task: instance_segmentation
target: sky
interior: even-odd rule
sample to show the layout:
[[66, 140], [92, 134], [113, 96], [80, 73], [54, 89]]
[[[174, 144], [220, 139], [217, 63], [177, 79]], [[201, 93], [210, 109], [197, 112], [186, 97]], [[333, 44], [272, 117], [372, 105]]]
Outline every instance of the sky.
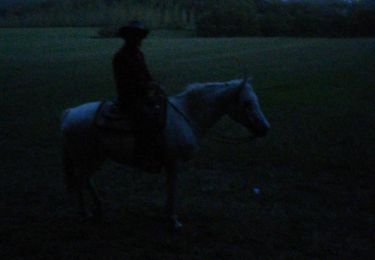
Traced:
[[4, 7], [8, 6], [12, 4], [25, 3], [30, 3], [41, 2], [44, 0], [0, 0], [0, 7]]

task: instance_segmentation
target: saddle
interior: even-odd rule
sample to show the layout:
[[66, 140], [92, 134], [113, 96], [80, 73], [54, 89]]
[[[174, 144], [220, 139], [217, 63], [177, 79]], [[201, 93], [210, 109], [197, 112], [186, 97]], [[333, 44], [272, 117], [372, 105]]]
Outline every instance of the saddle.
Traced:
[[137, 131], [135, 122], [130, 118], [130, 116], [120, 110], [118, 106], [114, 102], [110, 101], [106, 101], [101, 103], [99, 109], [98, 109], [94, 120], [95, 124], [98, 128], [110, 130], [114, 130], [131, 133]]
[[97, 111], [94, 122], [95, 126], [99, 128], [99, 129], [121, 131], [121, 133], [132, 134], [136, 137], [135, 148], [135, 159], [134, 166], [146, 171], [154, 173], [160, 173], [162, 165], [161, 161], [162, 149], [162, 145], [156, 136], [145, 134], [146, 132], [139, 127], [129, 115], [120, 110], [118, 106], [113, 102], [107, 101], [101, 103]]

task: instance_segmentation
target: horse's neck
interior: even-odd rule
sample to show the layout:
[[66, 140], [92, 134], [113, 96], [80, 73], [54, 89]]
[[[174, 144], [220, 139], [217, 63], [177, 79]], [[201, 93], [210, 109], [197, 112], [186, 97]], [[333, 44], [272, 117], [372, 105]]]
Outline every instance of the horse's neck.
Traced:
[[237, 85], [221, 83], [212, 83], [208, 84], [203, 84], [190, 89], [178, 96], [173, 98], [183, 112], [188, 118], [197, 133], [202, 136], [224, 115], [229, 111], [235, 103], [238, 92], [238, 87]]

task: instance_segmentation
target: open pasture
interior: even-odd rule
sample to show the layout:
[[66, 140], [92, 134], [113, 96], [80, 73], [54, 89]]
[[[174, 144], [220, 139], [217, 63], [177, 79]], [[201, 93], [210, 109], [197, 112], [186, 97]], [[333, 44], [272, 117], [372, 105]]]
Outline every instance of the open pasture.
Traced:
[[[60, 28], [56, 29], [0, 29], [0, 194], [0, 251], [4, 259], [21, 257], [106, 259], [111, 258], [203, 259], [296, 258], [336, 258], [369, 259], [374, 253], [374, 216], [372, 206], [374, 197], [375, 103], [375, 39], [239, 38], [200, 38], [178, 37], [172, 33], [154, 33], [145, 43], [143, 49], [152, 73], [166, 88], [167, 93], [172, 95], [183, 90], [188, 83], [197, 82], [220, 81], [241, 77], [247, 71], [253, 78], [253, 84], [272, 127], [268, 136], [248, 144], [235, 145], [221, 144], [208, 139], [197, 156], [181, 174], [179, 188], [180, 216], [187, 226], [183, 234], [171, 234], [163, 228], [164, 178], [128, 169], [110, 162], [96, 178], [108, 212], [107, 223], [99, 225], [77, 221], [64, 192], [60, 151], [59, 117], [62, 109], [90, 101], [112, 99], [115, 95], [111, 69], [111, 56], [122, 45], [119, 39], [94, 39], [95, 29]], [[245, 136], [246, 132], [233, 122], [224, 119], [213, 131], [232, 136]], [[261, 192], [253, 193], [257, 187]]]

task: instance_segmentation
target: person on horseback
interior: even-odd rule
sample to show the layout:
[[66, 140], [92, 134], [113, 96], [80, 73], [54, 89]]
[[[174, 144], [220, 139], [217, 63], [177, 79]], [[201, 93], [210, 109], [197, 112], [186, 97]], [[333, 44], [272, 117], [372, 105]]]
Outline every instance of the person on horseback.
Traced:
[[135, 151], [137, 163], [143, 165], [152, 164], [149, 168], [153, 168], [156, 160], [160, 159], [157, 155], [161, 153], [157, 150], [156, 137], [165, 124], [165, 110], [166, 96], [160, 85], [154, 81], [147, 67], [143, 53], [140, 49], [142, 42], [147, 36], [149, 31], [141, 21], [132, 21], [126, 26], [120, 28], [118, 32], [118, 36], [125, 40], [124, 45], [118, 50], [113, 59], [113, 70], [117, 94], [117, 105], [120, 111], [130, 116], [133, 120], [137, 128]]

